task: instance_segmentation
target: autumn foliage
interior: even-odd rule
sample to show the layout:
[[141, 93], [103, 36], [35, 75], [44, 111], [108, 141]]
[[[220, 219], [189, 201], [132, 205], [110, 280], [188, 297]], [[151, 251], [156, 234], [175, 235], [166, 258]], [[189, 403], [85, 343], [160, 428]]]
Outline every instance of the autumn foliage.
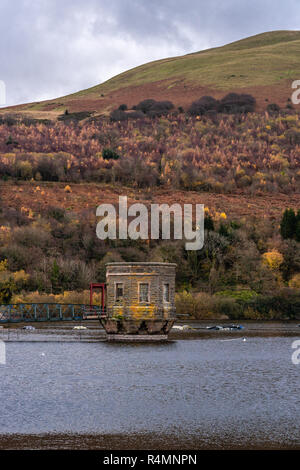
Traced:
[[[300, 189], [300, 120], [298, 114], [287, 114], [276, 111], [269, 114], [187, 114], [174, 112], [162, 117], [148, 117], [141, 108], [142, 118], [123, 121], [89, 117], [81, 123], [71, 119], [53, 123], [5, 119], [0, 126], [0, 178], [6, 182], [0, 189], [14, 186], [14, 199], [6, 198], [7, 204], [0, 203], [0, 303], [37, 299], [79, 299], [73, 292], [81, 292], [83, 300], [89, 281], [105, 281], [105, 263], [111, 261], [174, 261], [180, 268], [177, 274], [178, 306], [183, 312], [187, 304], [193, 313], [208, 318], [215, 314], [224, 314], [231, 318], [296, 318], [300, 314], [299, 281], [300, 264], [299, 215], [297, 204], [283, 213], [281, 222], [267, 213], [258, 217], [253, 203], [253, 217], [230, 216], [223, 203], [230, 194], [240, 202], [240, 195], [278, 196], [287, 198], [286, 208]], [[78, 209], [80, 182], [108, 183], [120, 192], [125, 187], [137, 198], [141, 191], [151, 200], [154, 190], [164, 189], [170, 197], [179, 189], [187, 195], [192, 191], [212, 193], [218, 200], [217, 210], [206, 209], [204, 248], [197, 252], [187, 252], [182, 241], [101, 241], [97, 239], [95, 212], [87, 202]], [[52, 186], [63, 188], [57, 200], [49, 199]], [[215, 105], [207, 98], [200, 103], [203, 108]], [[21, 198], [27, 189], [29, 197]]]
[[300, 190], [300, 122], [298, 114], [284, 115], [265, 114], [229, 115], [219, 114], [213, 118], [202, 116], [190, 116], [180, 113], [163, 117], [138, 119], [122, 122], [91, 118], [81, 123], [65, 122], [28, 124], [21, 121], [15, 125], [0, 124], [0, 178], [15, 178], [24, 180], [73, 182], [88, 181], [113, 183], [118, 182], [124, 185], [143, 188], [152, 185], [168, 185], [173, 188], [224, 193], [242, 192], [250, 194], [283, 192], [287, 194]]

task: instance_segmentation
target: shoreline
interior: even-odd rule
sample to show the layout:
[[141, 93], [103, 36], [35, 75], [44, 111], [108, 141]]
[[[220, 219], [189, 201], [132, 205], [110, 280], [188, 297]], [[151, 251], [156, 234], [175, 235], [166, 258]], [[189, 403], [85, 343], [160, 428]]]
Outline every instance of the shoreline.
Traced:
[[[201, 339], [230, 339], [262, 337], [266, 338], [277, 337], [296, 337], [300, 336], [300, 332], [299, 321], [292, 320], [276, 321], [249, 320], [245, 321], [213, 320], [178, 320], [174, 325], [178, 327], [183, 327], [183, 329], [172, 329], [170, 332], [166, 341]], [[31, 322], [17, 324], [13, 323], [2, 325], [0, 323], [0, 339], [8, 342], [15, 341], [23, 342], [30, 341], [64, 341], [78, 342], [76, 341], [101, 342], [106, 341], [105, 330], [99, 325], [98, 321], [91, 320], [82, 322], [71, 321], [58, 323], [53, 322], [37, 323], [32, 323], [36, 329], [32, 331], [23, 330], [23, 326], [30, 325]], [[237, 325], [240, 324], [244, 327], [240, 330], [211, 330], [206, 327], [217, 325], [225, 326], [231, 324]], [[81, 331], [77, 331], [72, 329], [78, 325], [84, 325], [88, 329]]]
[[144, 433], [116, 434], [76, 434], [51, 433], [47, 434], [8, 434], [0, 435], [0, 450], [180, 450], [293, 450], [300, 450], [300, 443], [292, 442], [283, 442], [260, 439], [257, 435], [253, 436], [248, 436], [244, 439], [240, 437], [236, 438], [232, 437], [226, 438], [218, 436], [213, 439], [199, 435], [193, 434], [179, 436], [175, 434]]

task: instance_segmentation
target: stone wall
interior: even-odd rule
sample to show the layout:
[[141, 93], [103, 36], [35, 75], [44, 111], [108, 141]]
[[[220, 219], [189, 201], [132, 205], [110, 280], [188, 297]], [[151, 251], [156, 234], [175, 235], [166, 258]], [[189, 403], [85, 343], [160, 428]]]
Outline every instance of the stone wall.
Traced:
[[[140, 318], [167, 318], [175, 316], [175, 273], [176, 265], [168, 263], [109, 263], [106, 267], [107, 297], [106, 302], [107, 312], [109, 317]], [[140, 303], [139, 299], [139, 285], [144, 283], [149, 284], [149, 302]], [[122, 301], [115, 301], [116, 283], [123, 285], [124, 292]], [[164, 302], [163, 297], [163, 284], [169, 284], [169, 302]]]

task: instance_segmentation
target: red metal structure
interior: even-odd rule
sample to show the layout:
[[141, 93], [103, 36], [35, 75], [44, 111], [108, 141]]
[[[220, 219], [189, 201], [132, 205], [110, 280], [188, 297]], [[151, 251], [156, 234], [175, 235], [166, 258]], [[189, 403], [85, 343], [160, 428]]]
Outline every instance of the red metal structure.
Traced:
[[105, 283], [91, 283], [90, 286], [90, 306], [92, 310], [93, 304], [93, 296], [94, 292], [96, 289], [100, 289], [101, 291], [101, 308], [103, 313], [105, 309]]

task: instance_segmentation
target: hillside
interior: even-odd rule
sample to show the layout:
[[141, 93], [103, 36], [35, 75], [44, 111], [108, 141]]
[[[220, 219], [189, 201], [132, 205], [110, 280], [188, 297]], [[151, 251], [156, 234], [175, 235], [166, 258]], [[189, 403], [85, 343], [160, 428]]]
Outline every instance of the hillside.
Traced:
[[[52, 101], [21, 106], [3, 111], [7, 116], [0, 116], [0, 302], [48, 302], [85, 303], [89, 282], [105, 282], [105, 263], [113, 261], [167, 261], [177, 263], [177, 307], [179, 312], [205, 318], [217, 318], [224, 314], [231, 319], [299, 319], [300, 258], [300, 114], [296, 106], [285, 106], [291, 94], [291, 80], [300, 77], [300, 66], [297, 62], [300, 50], [300, 32], [273, 32], [245, 39], [223, 47], [144, 65], [88, 90]], [[205, 205], [205, 247], [197, 252], [186, 251], [182, 240], [99, 240], [96, 235], [96, 207], [102, 203], [118, 204], [118, 195], [128, 195], [129, 202], [181, 204], [200, 203]], [[220, 98], [230, 91], [252, 94], [256, 98], [258, 111], [275, 102], [283, 108], [270, 107], [268, 113], [239, 112], [218, 108], [218, 113], [178, 112], [152, 115], [144, 111], [121, 111], [125, 113], [140, 113], [139, 118], [113, 119], [96, 118], [125, 103], [129, 108], [143, 99], [171, 100], [175, 105], [187, 108], [194, 100], [206, 94]], [[89, 111], [96, 115], [77, 122], [72, 112]], [[28, 117], [46, 118], [40, 121]]]
[[264, 109], [267, 103], [275, 102], [284, 107], [291, 94], [291, 81], [300, 78], [300, 31], [275, 31], [257, 35], [220, 47], [202, 51], [178, 57], [168, 58], [145, 64], [116, 76], [101, 84], [74, 94], [52, 100], [13, 107], [9, 111], [24, 112], [37, 117], [56, 117], [67, 109], [71, 112], [88, 111], [98, 114], [106, 114], [112, 109], [124, 103], [131, 107], [143, 99], [152, 98], [159, 100], [170, 100], [177, 106], [186, 106], [199, 97], [208, 94], [218, 98], [231, 91], [236, 92], [250, 93], [256, 98], [258, 111]]

